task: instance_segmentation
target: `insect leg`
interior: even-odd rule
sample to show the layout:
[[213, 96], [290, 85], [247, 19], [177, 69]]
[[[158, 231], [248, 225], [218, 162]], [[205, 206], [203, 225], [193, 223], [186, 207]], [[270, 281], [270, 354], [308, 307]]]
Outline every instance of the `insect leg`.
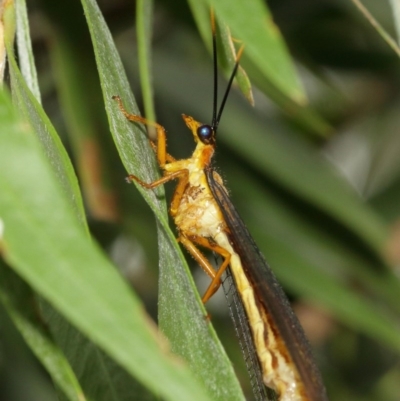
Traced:
[[[208, 238], [190, 235], [189, 237], [180, 232], [178, 239], [185, 247], [188, 251], [200, 265], [205, 272], [213, 279], [202, 298], [202, 302], [205, 303], [211, 298], [221, 285], [221, 276], [226, 269], [230, 262], [231, 254], [225, 249], [221, 247]], [[194, 243], [211, 250], [221, 255], [224, 259], [217, 272], [212, 266], [208, 260], [199, 250]]]
[[164, 176], [157, 180], [150, 183], [147, 183], [141, 180], [141, 179], [134, 175], [129, 175], [127, 178], [128, 181], [134, 181], [141, 185], [143, 187], [148, 189], [152, 189], [169, 181], [177, 178], [180, 176], [182, 176], [177, 188], [177, 191], [182, 181], [186, 181], [185, 183], [186, 185], [187, 181], [188, 172], [186, 169], [182, 169], [168, 174]]
[[125, 108], [120, 97], [116, 95], [111, 98], [116, 101], [120, 109], [123, 114], [129, 121], [142, 123], [146, 125], [151, 126], [156, 128], [157, 136], [157, 146], [150, 140], [152, 148], [157, 152], [157, 159], [160, 166], [162, 168], [164, 167], [167, 161], [171, 162], [175, 160], [172, 156], [167, 153], [166, 146], [166, 135], [164, 127], [157, 123], [156, 122], [150, 121], [143, 117], [129, 113]]

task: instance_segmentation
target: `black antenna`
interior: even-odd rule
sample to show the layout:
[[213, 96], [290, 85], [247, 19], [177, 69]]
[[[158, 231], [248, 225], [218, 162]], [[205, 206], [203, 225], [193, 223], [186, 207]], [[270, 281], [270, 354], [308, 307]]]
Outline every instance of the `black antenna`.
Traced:
[[239, 62], [243, 51], [243, 45], [238, 51], [234, 68], [232, 72], [221, 104], [217, 115], [218, 87], [218, 79], [217, 75], [218, 71], [217, 58], [216, 28], [215, 18], [213, 10], [211, 12], [212, 40], [213, 46], [213, 62], [214, 82], [213, 105], [213, 113], [211, 126], [215, 134], [216, 133], [222, 114], [224, 108], [230, 91], [231, 87], [239, 66]]
[[236, 60], [235, 65], [230, 77], [224, 96], [221, 104], [219, 110], [216, 120], [214, 121], [212, 126], [214, 130], [215, 131], [216, 131], [222, 115], [223, 110], [225, 106], [230, 90], [234, 79], [238, 69], [239, 65], [240, 58], [243, 51], [243, 45], [239, 50]]
[[217, 109], [218, 87], [218, 75], [217, 54], [216, 31], [215, 16], [213, 10], [211, 10], [211, 22], [212, 34], [213, 56], [213, 73], [214, 77], [213, 100], [213, 113], [211, 127], [215, 128], [217, 124]]

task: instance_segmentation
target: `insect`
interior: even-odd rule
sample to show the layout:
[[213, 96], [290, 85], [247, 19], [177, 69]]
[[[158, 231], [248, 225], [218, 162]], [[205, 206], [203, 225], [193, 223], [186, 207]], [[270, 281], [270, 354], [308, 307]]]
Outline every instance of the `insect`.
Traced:
[[[276, 398], [280, 401], [327, 401], [327, 396], [304, 333], [284, 293], [271, 270], [253, 240], [230, 200], [221, 178], [211, 165], [215, 150], [217, 129], [231, 86], [239, 65], [239, 61], [243, 47], [238, 52], [237, 60], [220, 107], [217, 114], [217, 85], [214, 79], [214, 96], [213, 117], [210, 125], [201, 123], [187, 115], [183, 115], [183, 120], [192, 133], [196, 147], [191, 157], [187, 159], [177, 160], [166, 152], [166, 134], [163, 127], [140, 116], [130, 114], [125, 110], [120, 97], [114, 96], [122, 112], [128, 120], [153, 126], [157, 133], [157, 143], [151, 143], [157, 155], [158, 162], [163, 173], [163, 177], [148, 184], [132, 174], [128, 177], [130, 181], [135, 181], [145, 188], [152, 189], [172, 180], [179, 180], [171, 201], [170, 213], [174, 220], [178, 231], [178, 240], [195, 259], [212, 280], [202, 299], [205, 304], [221, 285], [221, 276], [229, 268], [245, 315], [243, 325], [248, 326], [251, 345], [256, 357], [256, 367], [260, 369], [261, 385], [273, 390], [257, 390], [257, 400], [272, 400]], [[222, 262], [217, 271], [199, 249], [198, 246], [211, 250], [222, 257]], [[217, 67], [215, 22], [212, 16], [214, 72], [216, 74]]]

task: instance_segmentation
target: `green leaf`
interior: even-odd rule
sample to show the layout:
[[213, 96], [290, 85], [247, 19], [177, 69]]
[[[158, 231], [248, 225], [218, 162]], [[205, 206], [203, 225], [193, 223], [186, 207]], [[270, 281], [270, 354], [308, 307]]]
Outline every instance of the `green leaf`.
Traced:
[[384, 28], [374, 17], [370, 12], [363, 4], [360, 0], [351, 0], [363, 16], [372, 26], [376, 31], [398, 56], [400, 56], [400, 48], [396, 42], [391, 36]]
[[53, 381], [67, 396], [70, 401], [84, 401], [85, 399], [83, 392], [69, 364], [61, 350], [54, 343], [42, 324], [37, 319], [37, 314], [36, 305], [32, 302], [34, 295], [28, 286], [14, 273], [0, 261], [0, 299], [13, 322], [21, 334], [28, 345], [45, 367], [51, 376]]
[[[151, 32], [153, 8], [153, 0], [138, 0], [136, 12], [137, 20], [136, 24], [137, 28], [137, 37], [138, 41], [137, 45], [141, 86], [143, 95], [145, 114], [146, 118], [152, 121], [156, 121], [153, 98], [153, 89], [151, 85], [152, 79], [151, 56]], [[155, 139], [155, 135], [151, 137]]]
[[[85, 393], [86, 398], [100, 400], [123, 400], [124, 395], [129, 394], [128, 389], [138, 395], [142, 394], [141, 399], [149, 399], [149, 392], [141, 387], [129, 374], [108, 357], [94, 344], [71, 325], [48, 304], [39, 298], [38, 303], [42, 309], [42, 317], [56, 344], [43, 345], [46, 339], [32, 341], [32, 336], [25, 336], [28, 343], [47, 369], [56, 385], [71, 400], [77, 398], [82, 399]], [[12, 89], [22, 112], [35, 128], [39, 138], [54, 169], [57, 173], [58, 179], [82, 223], [86, 226], [85, 215], [76, 177], [70, 161], [53, 127], [41, 107], [33, 97], [27, 87], [20, 73], [12, 56], [10, 56]], [[27, 330], [22, 321], [18, 326], [23, 335]], [[72, 376], [71, 366], [78, 375], [78, 379]], [[75, 388], [79, 379], [83, 389]], [[101, 366], [101, 369], [92, 370], [92, 366]], [[87, 125], [81, 124], [80, 129], [84, 130]], [[77, 355], [76, 349], [81, 350]], [[53, 363], [60, 360], [60, 364]], [[65, 397], [61, 392], [60, 397]], [[100, 196], [98, 190], [96, 195]]]
[[234, 37], [242, 41], [245, 45], [245, 56], [249, 58], [271, 82], [275, 86], [288, 97], [297, 103], [303, 104], [307, 101], [300, 81], [296, 73], [287, 48], [278, 28], [273, 21], [270, 13], [265, 4], [261, 0], [249, 1], [243, 0], [235, 1], [234, 6], [230, 0], [220, 0], [214, 2], [210, 0], [208, 4], [214, 7], [216, 12], [230, 28]]
[[391, 5], [393, 13], [393, 17], [396, 30], [397, 34], [397, 43], [400, 43], [400, 4], [398, 0], [389, 0], [389, 4]]
[[7, 41], [6, 44], [8, 50], [8, 54], [13, 95], [18, 108], [23, 116], [32, 126], [35, 134], [41, 142], [45, 153], [53, 168], [53, 170], [57, 175], [58, 180], [74, 211], [77, 218], [86, 229], [86, 219], [82, 200], [77, 178], [74, 171], [72, 164], [63, 146], [59, 137], [50, 121], [44, 112], [41, 106], [28, 88], [20, 72], [13, 56], [12, 47], [12, 43]]
[[[159, 325], [171, 342], [173, 351], [183, 357], [189, 364], [192, 370], [208, 390], [209, 395], [214, 399], [242, 399], [241, 391], [231, 365], [218, 340], [212, 327], [205, 317], [206, 315], [188, 268], [166, 218], [166, 209], [161, 190], [153, 191], [145, 190], [139, 186], [139, 190], [157, 216], [159, 229], [158, 240], [160, 251], [160, 278]], [[139, 114], [128, 84], [125, 73], [111, 37], [98, 9], [93, 1], [82, 1], [92, 38], [104, 97], [111, 130], [122, 161], [128, 172], [136, 175], [148, 183], [154, 181], [158, 175], [158, 168], [152, 151], [142, 128], [127, 121], [115, 102], [111, 100], [113, 95], [120, 95], [130, 113]]]
[[85, 396], [88, 400], [105, 401], [130, 401], [133, 393], [139, 399], [145, 401], [149, 401], [158, 399], [158, 397], [148, 390], [113, 359], [110, 357], [99, 347], [67, 321], [60, 314], [56, 313], [51, 305], [41, 299], [40, 303], [42, 315], [48, 327], [52, 337], [57, 344], [64, 352], [73, 370], [76, 374]]
[[169, 400], [189, 399], [208, 400], [204, 392], [180, 362], [168, 352], [165, 342], [158, 336], [139, 302], [117, 272], [94, 243], [89, 239], [74, 215], [71, 207], [57, 181], [41, 146], [31, 130], [17, 119], [6, 93], [0, 92], [0, 114], [3, 128], [0, 133], [0, 185], [2, 189], [0, 200], [0, 217], [4, 230], [2, 240], [2, 255], [24, 280], [63, 314], [72, 323], [147, 387]]
[[16, 18], [16, 34], [19, 63], [24, 80], [32, 93], [39, 103], [41, 102], [41, 98], [34, 59], [30, 34], [27, 8], [26, 7], [26, 0], [15, 0]]

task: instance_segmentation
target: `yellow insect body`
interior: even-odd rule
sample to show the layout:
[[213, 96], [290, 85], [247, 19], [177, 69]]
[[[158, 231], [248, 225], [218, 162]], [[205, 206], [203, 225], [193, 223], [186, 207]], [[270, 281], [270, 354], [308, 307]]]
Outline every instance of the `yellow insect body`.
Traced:
[[[189, 237], [192, 235], [215, 239], [216, 234], [224, 230], [226, 226], [218, 206], [213, 197], [208, 186], [207, 180], [203, 169], [210, 163], [214, 150], [214, 146], [205, 144], [197, 140], [196, 148], [191, 158], [172, 162], [165, 165], [164, 169], [168, 173], [179, 171], [186, 169], [188, 172], [188, 182], [184, 192], [180, 200], [178, 208], [176, 212], [172, 211], [175, 223], [180, 232]], [[192, 131], [195, 138], [197, 138], [196, 131], [201, 124], [186, 115], [184, 117], [185, 122]]]

